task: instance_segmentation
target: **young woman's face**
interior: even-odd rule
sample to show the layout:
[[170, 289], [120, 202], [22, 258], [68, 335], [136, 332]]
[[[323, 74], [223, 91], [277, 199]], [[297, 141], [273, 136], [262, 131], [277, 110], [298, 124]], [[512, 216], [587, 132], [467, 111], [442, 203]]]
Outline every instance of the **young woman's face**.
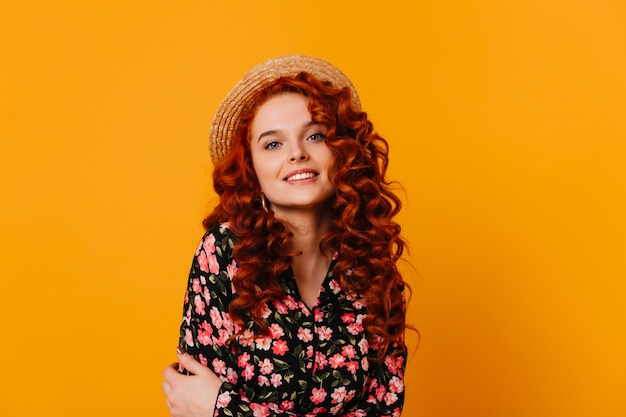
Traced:
[[296, 93], [285, 93], [272, 97], [260, 106], [251, 124], [250, 146], [253, 165], [262, 190], [270, 204], [273, 211], [277, 214], [293, 210], [317, 209], [335, 195], [335, 188], [331, 181], [329, 170], [333, 157], [325, 142], [327, 131], [326, 127], [312, 121], [308, 108], [308, 98]]

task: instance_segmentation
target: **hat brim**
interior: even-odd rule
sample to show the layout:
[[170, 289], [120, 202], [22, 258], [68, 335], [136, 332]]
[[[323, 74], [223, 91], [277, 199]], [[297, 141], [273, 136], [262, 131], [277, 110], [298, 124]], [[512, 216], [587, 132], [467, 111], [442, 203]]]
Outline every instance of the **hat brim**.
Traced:
[[321, 81], [330, 83], [337, 88], [347, 87], [350, 89], [352, 106], [358, 110], [362, 109], [356, 89], [348, 78], [336, 67], [326, 61], [316, 57], [295, 54], [272, 58], [256, 66], [246, 73], [242, 79], [234, 86], [221, 103], [213, 119], [209, 137], [209, 150], [212, 162], [216, 163], [227, 153], [231, 145], [233, 137], [239, 126], [241, 114], [251, 105], [251, 101], [257, 93], [273, 82], [281, 77], [290, 77], [295, 76], [302, 72], [308, 72]]

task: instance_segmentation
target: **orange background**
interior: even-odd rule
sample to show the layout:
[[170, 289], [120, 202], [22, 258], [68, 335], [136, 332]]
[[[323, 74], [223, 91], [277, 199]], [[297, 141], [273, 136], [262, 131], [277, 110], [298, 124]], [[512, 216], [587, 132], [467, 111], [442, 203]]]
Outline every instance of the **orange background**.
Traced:
[[373, 2], [320, 0], [300, 4], [290, 1], [75, 1], [11, 2], [0, 9], [0, 188], [1, 357], [0, 400], [2, 416], [167, 416], [160, 385], [162, 368], [173, 360], [186, 276], [201, 231], [200, 221], [213, 202], [206, 138], [213, 114], [223, 96], [249, 67], [271, 56], [294, 52], [318, 55], [336, 64], [352, 78], [378, 131], [391, 142], [391, 176], [403, 182], [408, 200], [401, 218], [414, 270], [404, 268], [415, 292], [408, 317], [424, 337], [417, 351], [414, 338], [408, 367], [406, 417], [626, 416], [626, 3], [620, 0], [399, 1]]

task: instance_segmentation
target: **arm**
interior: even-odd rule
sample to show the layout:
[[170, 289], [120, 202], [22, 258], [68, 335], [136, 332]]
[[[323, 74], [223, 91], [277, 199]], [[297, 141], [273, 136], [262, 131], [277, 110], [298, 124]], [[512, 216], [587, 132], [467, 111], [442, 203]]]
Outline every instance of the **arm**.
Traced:
[[[229, 416], [245, 417], [253, 415], [255, 410], [266, 405], [252, 404], [237, 387], [237, 357], [229, 345], [229, 338], [237, 331], [228, 313], [229, 304], [233, 296], [232, 277], [236, 272], [237, 268], [232, 256], [235, 239], [225, 226], [210, 229], [203, 238], [195, 253], [190, 272], [183, 310], [183, 319], [180, 329], [180, 347], [188, 353], [179, 357], [181, 372], [194, 375], [173, 375], [166, 369], [178, 389], [167, 395], [169, 404], [174, 399], [179, 398], [179, 403], [185, 401], [191, 405], [184, 410], [205, 410], [201, 412], [179, 412], [176, 416], [184, 417]], [[210, 375], [218, 375], [215, 379], [211, 380]]]
[[[406, 365], [406, 348], [400, 352], [387, 355], [381, 363], [371, 363], [368, 372], [368, 380], [363, 398], [361, 402], [348, 410], [341, 416], [346, 417], [366, 417], [390, 416], [397, 417], [401, 414], [404, 402], [405, 387], [404, 386], [404, 373]], [[398, 349], [399, 344], [395, 344], [389, 347], [392, 352]]]
[[[216, 374], [195, 360], [180, 349], [176, 349], [180, 363], [175, 363], [166, 368], [163, 373], [164, 377], [162, 388], [167, 398], [167, 405], [170, 411], [172, 417], [212, 416], [214, 413], [215, 402], [222, 382]], [[183, 375], [178, 371], [182, 365], [194, 374], [190, 376]]]

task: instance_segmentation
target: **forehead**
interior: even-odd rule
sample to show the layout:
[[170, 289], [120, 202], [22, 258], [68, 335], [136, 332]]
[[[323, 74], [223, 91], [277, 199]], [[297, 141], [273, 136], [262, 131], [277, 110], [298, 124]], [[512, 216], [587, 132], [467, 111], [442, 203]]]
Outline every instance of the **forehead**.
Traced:
[[308, 98], [300, 94], [288, 92], [277, 95], [271, 97], [259, 106], [252, 121], [251, 127], [253, 131], [259, 128], [266, 128], [274, 126], [278, 127], [284, 125], [286, 126], [292, 123], [300, 124], [302, 121], [307, 122], [311, 120], [311, 115], [308, 109]]

